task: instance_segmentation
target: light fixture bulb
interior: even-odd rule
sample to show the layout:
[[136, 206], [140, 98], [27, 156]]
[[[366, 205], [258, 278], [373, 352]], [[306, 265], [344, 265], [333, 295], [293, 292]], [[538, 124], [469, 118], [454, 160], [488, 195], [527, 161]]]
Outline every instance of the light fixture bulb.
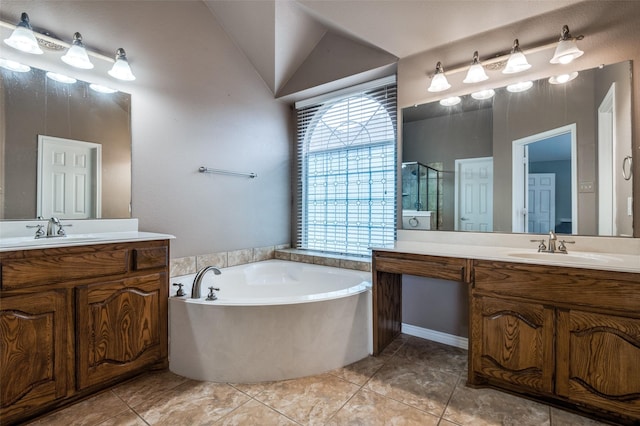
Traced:
[[487, 80], [489, 78], [486, 74], [483, 67], [479, 61], [478, 52], [479, 51], [475, 51], [473, 57], [472, 65], [468, 71], [466, 78], [463, 81], [463, 83], [475, 83]]
[[116, 92], [118, 91], [109, 87], [93, 83], [92, 82], [89, 86], [91, 89], [97, 92], [107, 94], [111, 94]]
[[477, 100], [484, 100], [492, 98], [495, 95], [495, 91], [492, 89], [486, 89], [484, 90], [479, 91], [472, 93], [471, 92], [471, 97]]
[[575, 38], [570, 35], [568, 26], [564, 25], [562, 29], [560, 40], [553, 56], [549, 62], [553, 64], [568, 64], [585, 53], [579, 49], [575, 40], [581, 40], [584, 36], [579, 36]]
[[112, 68], [108, 72], [108, 74], [117, 79], [127, 81], [132, 81], [136, 79], [132, 72], [126, 56], [125, 50], [122, 48], [118, 48], [116, 52], [115, 58], [116, 60]]
[[21, 21], [17, 25], [10, 37], [4, 40], [4, 43], [13, 48], [26, 53], [35, 54], [43, 54], [43, 52], [40, 48], [29, 21], [29, 17], [28, 14], [23, 12], [21, 15]]
[[550, 84], [558, 85], [559, 84], [564, 84], [575, 79], [578, 75], [578, 72], [571, 72], [573, 73], [559, 75], [550, 77], [548, 81], [549, 81]]
[[528, 90], [533, 87], [533, 82], [531, 81], [525, 81], [509, 85], [506, 88], [508, 92], [515, 93], [522, 92]]
[[15, 61], [2, 58], [0, 58], [0, 67], [4, 68], [11, 71], [18, 72], [27, 72], [31, 70], [32, 69], [28, 66]]
[[428, 89], [429, 92], [440, 92], [448, 89], [452, 86], [448, 82], [445, 75], [444, 76], [444, 71], [441, 62], [437, 62], [436, 69], [434, 76]]
[[507, 74], [511, 74], [521, 72], [531, 68], [531, 66], [528, 62], [525, 55], [520, 48], [518, 39], [515, 39], [513, 45], [510, 56], [504, 69], [501, 73]]
[[73, 37], [73, 41], [71, 46], [65, 55], [61, 57], [61, 60], [71, 66], [82, 69], [90, 69], [94, 68], [94, 66], [89, 59], [86, 49], [82, 41], [82, 37], [80, 33], [76, 32]]
[[77, 80], [76, 79], [62, 74], [56, 73], [50, 71], [46, 73], [47, 77], [55, 81], [66, 84], [73, 84], [77, 82]]
[[461, 98], [457, 96], [452, 96], [454, 97], [450, 97], [443, 99], [442, 99], [438, 102], [443, 106], [450, 107], [458, 104], [461, 102]]

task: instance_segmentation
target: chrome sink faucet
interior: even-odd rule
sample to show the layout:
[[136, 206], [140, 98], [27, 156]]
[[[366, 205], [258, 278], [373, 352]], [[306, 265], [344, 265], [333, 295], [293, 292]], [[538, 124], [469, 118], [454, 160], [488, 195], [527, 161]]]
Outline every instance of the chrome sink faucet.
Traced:
[[35, 235], [36, 239], [44, 238], [65, 237], [66, 234], [63, 227], [72, 226], [72, 224], [62, 224], [60, 220], [56, 217], [51, 217], [47, 222], [46, 229], [46, 233], [43, 229], [44, 225], [40, 224], [36, 225], [27, 225], [27, 228], [37, 228]]
[[557, 237], [554, 231], [550, 229], [549, 234], [548, 249], [546, 250], [550, 253], [555, 253], [556, 251], [556, 245]]
[[208, 271], [213, 271], [215, 275], [219, 275], [222, 273], [217, 267], [211, 266], [206, 266], [198, 271], [195, 277], [193, 282], [191, 294], [191, 298], [195, 299], [200, 298], [201, 287], [201, 283], [204, 276]]
[[544, 239], [539, 239], [529, 240], [532, 242], [538, 242], [538, 252], [551, 253], [567, 253], [566, 244], [573, 244], [576, 242], [574, 241], [561, 240], [559, 242], [554, 231], [550, 229], [549, 233], [548, 248]]

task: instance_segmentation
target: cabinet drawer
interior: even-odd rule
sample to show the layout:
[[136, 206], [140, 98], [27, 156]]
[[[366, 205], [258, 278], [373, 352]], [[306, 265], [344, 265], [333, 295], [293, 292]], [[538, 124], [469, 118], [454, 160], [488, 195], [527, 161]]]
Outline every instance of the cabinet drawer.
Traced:
[[638, 274], [585, 269], [503, 262], [481, 261], [475, 260], [474, 265], [474, 291], [482, 293], [517, 297], [560, 305], [567, 304], [600, 308], [605, 306], [609, 309], [637, 312], [640, 301]]
[[398, 256], [391, 253], [382, 253], [374, 252], [375, 270], [377, 271], [400, 274], [406, 274], [455, 281], [459, 281], [466, 282], [467, 263], [467, 259], [434, 256], [426, 255], [416, 255], [403, 253]]
[[128, 249], [115, 250], [95, 251], [68, 254], [47, 254], [19, 259], [7, 259], [2, 262], [1, 289], [5, 290], [56, 283], [79, 279], [112, 275], [126, 273], [128, 269]]
[[133, 250], [133, 270], [143, 270], [168, 266], [168, 251], [167, 247], [151, 247], [149, 248], [137, 248]]

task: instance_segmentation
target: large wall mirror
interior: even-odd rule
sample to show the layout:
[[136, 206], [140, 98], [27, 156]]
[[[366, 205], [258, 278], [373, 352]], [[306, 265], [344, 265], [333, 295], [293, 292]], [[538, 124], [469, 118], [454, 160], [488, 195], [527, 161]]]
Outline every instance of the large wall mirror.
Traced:
[[88, 83], [80, 81], [70, 84], [60, 82], [47, 77], [46, 71], [34, 68], [27, 72], [18, 72], [0, 68], [0, 166], [0, 219], [30, 219], [55, 216], [68, 219], [103, 218], [131, 218], [131, 95], [122, 92], [104, 93], [93, 90]]
[[583, 235], [633, 236], [631, 160], [632, 145], [631, 62], [627, 61], [582, 71], [573, 79], [563, 84], [551, 84], [548, 79], [534, 81], [528, 90], [519, 91], [514, 87], [495, 89], [495, 96], [485, 100], [463, 95], [459, 104], [447, 106], [434, 102], [403, 109], [402, 192], [403, 228], [477, 232], [556, 233]]

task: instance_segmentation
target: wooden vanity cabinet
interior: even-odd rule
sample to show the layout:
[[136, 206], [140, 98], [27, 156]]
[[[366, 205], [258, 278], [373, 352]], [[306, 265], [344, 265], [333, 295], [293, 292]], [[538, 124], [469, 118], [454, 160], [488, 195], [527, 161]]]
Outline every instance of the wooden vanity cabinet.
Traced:
[[471, 327], [469, 383], [475, 385], [489, 385], [537, 397], [625, 424], [637, 424], [640, 420], [640, 286], [638, 274], [502, 262], [474, 260], [471, 297]]
[[554, 359], [553, 350], [554, 326], [554, 311], [540, 304], [505, 300], [489, 297], [477, 297], [472, 300], [473, 322], [479, 325], [474, 327], [471, 342], [474, 346], [472, 364], [473, 370], [478, 376], [492, 378], [520, 387], [530, 388], [543, 392], [553, 392]]
[[0, 424], [5, 424], [5, 419], [16, 419], [27, 413], [35, 411], [40, 407], [65, 397], [68, 391], [67, 370], [68, 349], [66, 330], [68, 319], [69, 303], [64, 291], [52, 290], [34, 294], [21, 295], [0, 298]]
[[6, 252], [0, 252], [0, 425], [17, 423], [92, 394], [150, 368], [164, 368], [168, 366], [167, 324], [168, 270], [169, 248], [168, 240], [133, 242]]

